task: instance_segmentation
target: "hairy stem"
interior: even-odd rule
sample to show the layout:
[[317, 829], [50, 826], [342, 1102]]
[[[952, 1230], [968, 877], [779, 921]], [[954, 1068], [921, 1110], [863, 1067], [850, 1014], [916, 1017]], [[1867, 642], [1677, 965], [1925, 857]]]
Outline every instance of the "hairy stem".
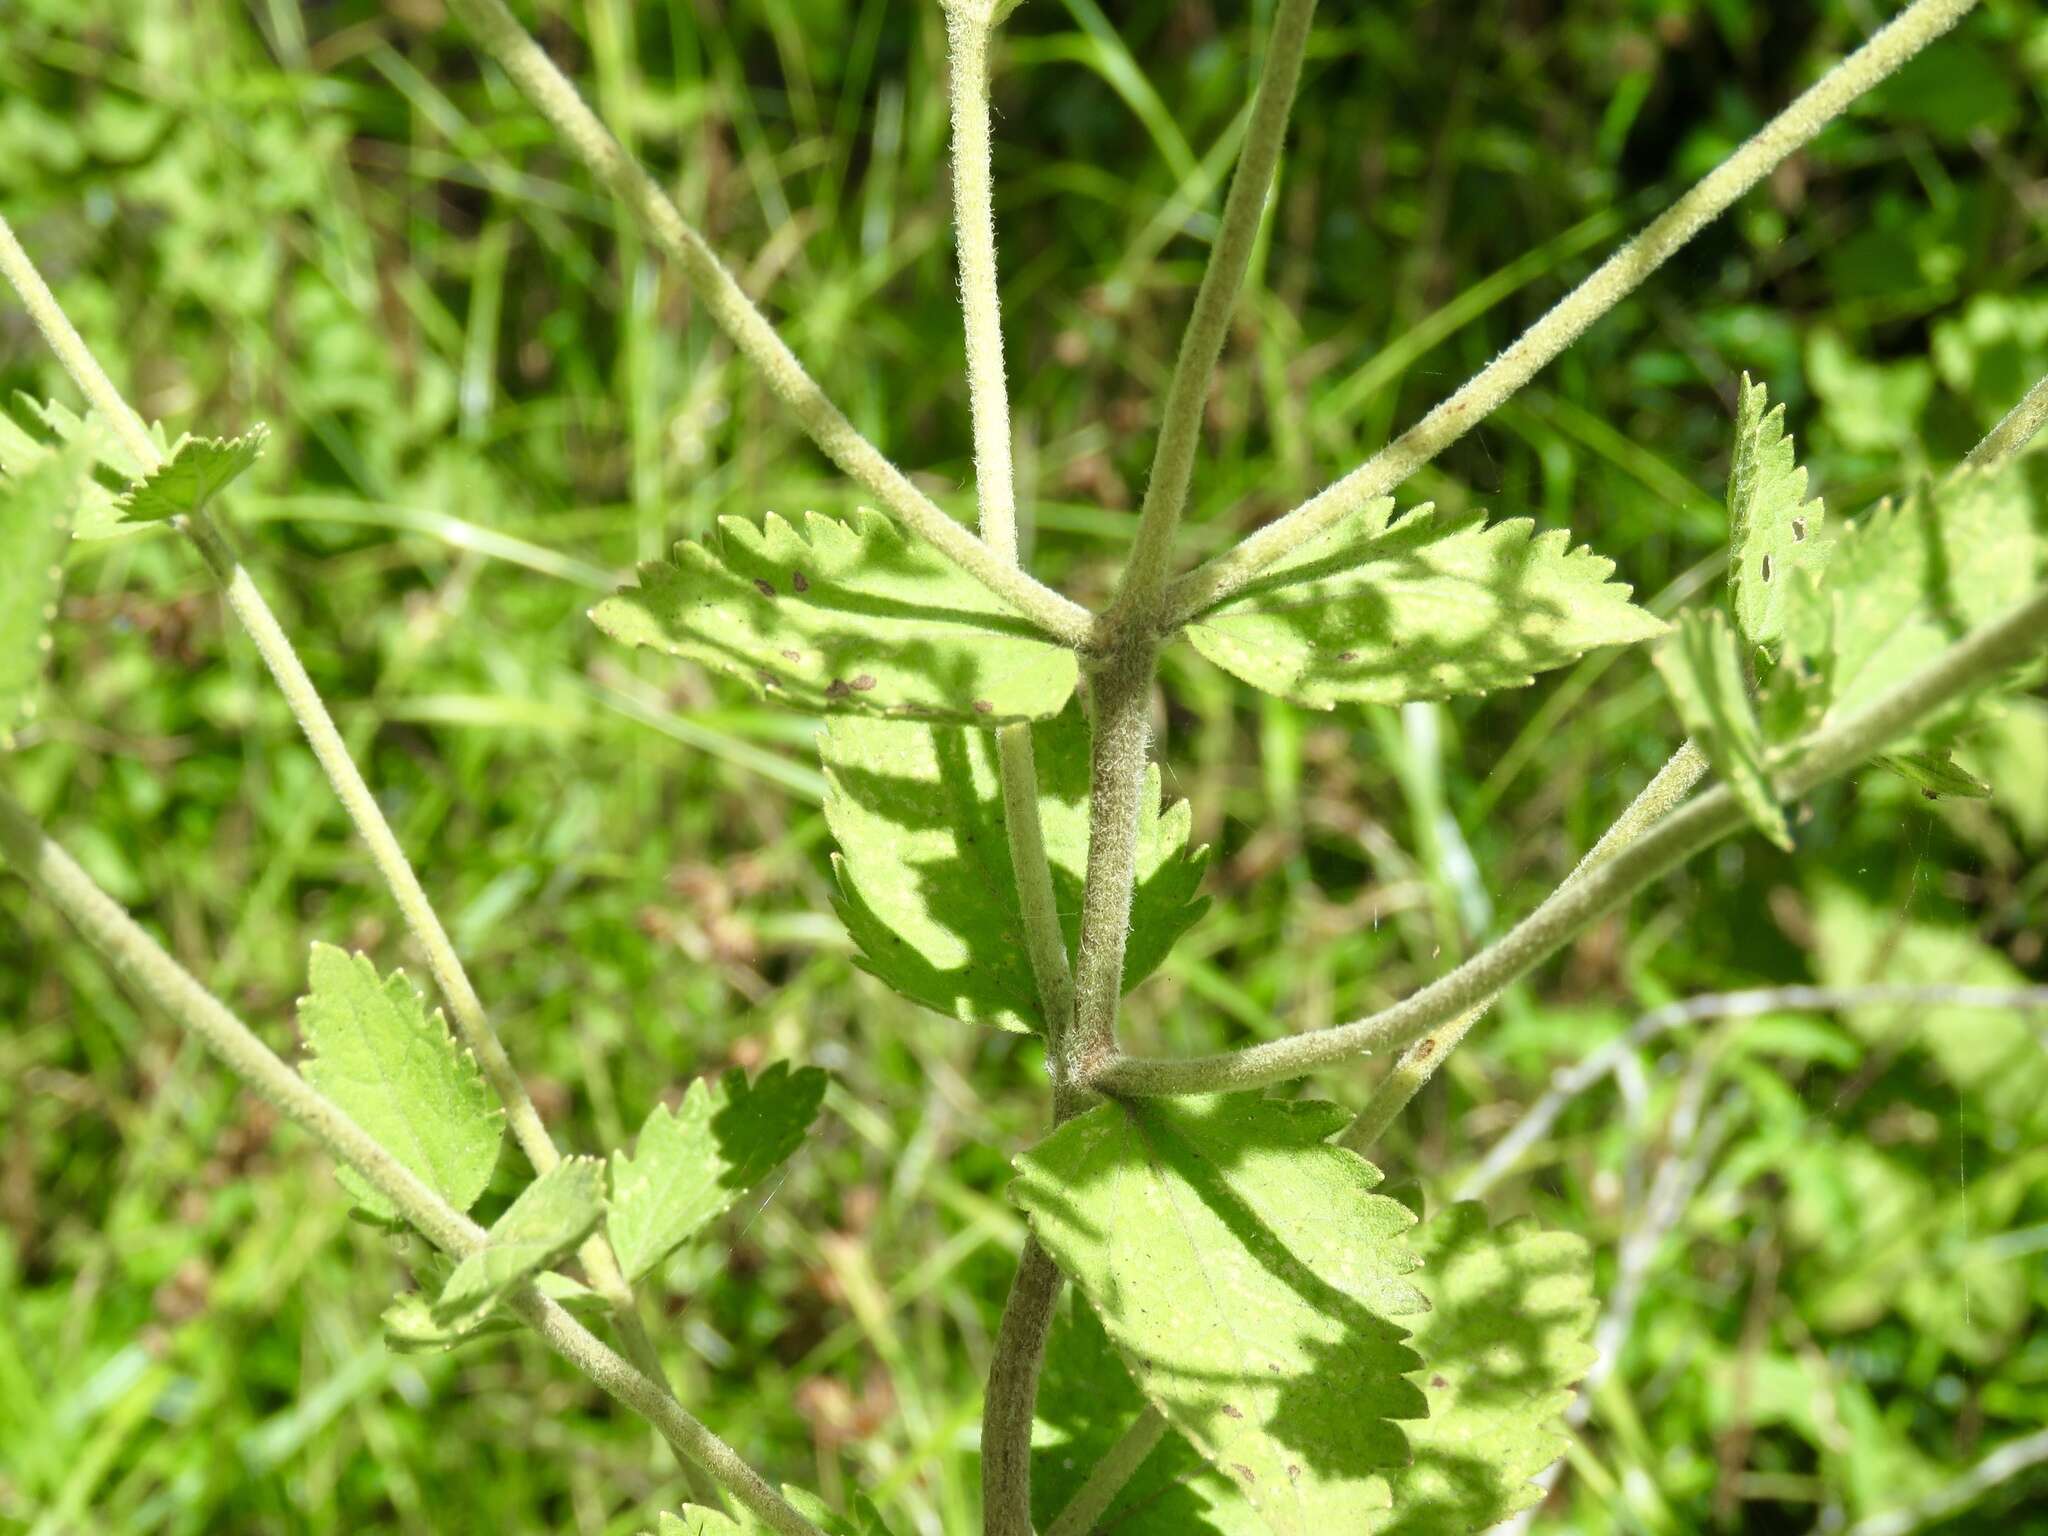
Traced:
[[1035, 1236], [1027, 1236], [996, 1338], [986, 1387], [982, 1423], [984, 1536], [1033, 1536], [1030, 1514], [1030, 1445], [1039, 1377], [1046, 1342], [1063, 1277]]
[[[561, 1158], [495, 1031], [449, 937], [326, 706], [269, 604], [217, 525], [202, 509], [179, 521], [259, 652], [426, 958], [459, 1033], [504, 1106], [513, 1135], [537, 1173], [546, 1173]], [[111, 381], [4, 220], [0, 217], [0, 267], [44, 337], [100, 417], [115, 431], [145, 474], [161, 466], [163, 456], [143, 420]], [[595, 1234], [580, 1251], [592, 1283], [616, 1313], [623, 1341], [642, 1369], [663, 1380], [658, 1359], [606, 1239]]]
[[[1732, 792], [1723, 786], [1706, 791], [1557, 891], [1493, 945], [1409, 998], [1370, 1018], [1222, 1055], [1180, 1060], [1116, 1060], [1098, 1072], [1088, 1086], [1123, 1095], [1180, 1094], [1249, 1089], [1295, 1077], [1362, 1054], [1403, 1048], [1491, 997], [1639, 890], [1746, 823]], [[2048, 641], [2048, 587], [1962, 639], [1929, 665], [1857, 713], [1773, 754], [1772, 773], [1779, 794], [1793, 799], [1862, 762], [1912, 726], [2002, 670], [2039, 654]]]
[[1265, 205], [1279, 161], [1313, 19], [1315, 0], [1279, 0], [1242, 151], [1227, 194], [1221, 222], [1181, 344], [1162, 407], [1162, 420], [1132, 553], [1112, 611], [1124, 604], [1143, 604], [1156, 596], [1168, 575], [1174, 540], [1186, 502], [1210, 384], [1249, 265]]
[[[1498, 999], [1497, 993], [1427, 1034], [1407, 1048], [1346, 1131], [1337, 1140], [1359, 1154], [1368, 1151], [1432, 1077], [1441, 1064]], [[1705, 775], [1709, 763], [1693, 742], [1687, 739], [1651, 779], [1560, 885], [1565, 890], [1617, 851], [1636, 840], [1678, 806]]]
[[702, 236], [586, 104], [575, 87], [500, 0], [450, 0], [453, 9], [538, 112], [551, 123], [590, 171], [609, 187], [680, 270], [700, 302], [818, 446], [844, 472], [874, 493], [893, 515], [1048, 636], [1073, 646], [1087, 645], [1093, 621], [1088, 611], [1032, 578], [946, 514], [873, 445], [829, 399]]
[[[122, 977], [203, 1043], [256, 1093], [314, 1137], [332, 1155], [355, 1170], [436, 1246], [459, 1258], [483, 1243], [484, 1231], [438, 1195], [271, 1050], [106, 894], [9, 794], [0, 789], [0, 852], [53, 903]], [[716, 1435], [682, 1408], [665, 1389], [611, 1350], [562, 1310], [527, 1287], [507, 1301], [555, 1350], [609, 1394], [649, 1419], [685, 1461], [700, 1466], [772, 1529], [790, 1536], [822, 1535]]]
[[1169, 590], [1163, 621], [1169, 629], [1187, 621], [1236, 592], [1268, 567], [1398, 486], [1494, 411], [1598, 319], [1636, 288], [1700, 230], [1862, 95], [1955, 25], [1977, 0], [1915, 0], [1899, 16], [1837, 65], [1616, 253], [1477, 375], [1373, 457], [1296, 509], [1180, 579]]
[[2048, 421], [2048, 376], [2044, 376], [2029, 391], [1967, 456], [1964, 463], [1972, 467], [1990, 467], [2020, 452]]

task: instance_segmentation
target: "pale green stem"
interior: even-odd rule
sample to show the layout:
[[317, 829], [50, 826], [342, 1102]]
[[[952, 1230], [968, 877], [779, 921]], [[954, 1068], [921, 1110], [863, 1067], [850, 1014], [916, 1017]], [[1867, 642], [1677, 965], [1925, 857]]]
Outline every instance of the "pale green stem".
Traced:
[[[1365, 1154], [1420, 1091], [1451, 1052], [1499, 998], [1496, 994], [1428, 1033], [1406, 1049], [1339, 1140], [1339, 1144]], [[1705, 757], [1689, 739], [1667, 761], [1559, 886], [1565, 890], [1621, 848], [1636, 840], [1677, 807], [1699, 782], [1709, 768]]]
[[1046, 1530], [1045, 1536], [1089, 1536], [1118, 1494], [1163, 1439], [1170, 1427], [1158, 1409], [1148, 1405], [1114, 1446], [1101, 1459], [1080, 1488]]
[[945, 513], [869, 442], [828, 398], [702, 236], [586, 104], [575, 87], [500, 0], [451, 0], [451, 6], [538, 112], [552, 124], [590, 171], [609, 187], [680, 270], [699, 301], [828, 458], [875, 495], [899, 520], [1047, 635], [1075, 647], [1088, 644], [1094, 617], [1085, 609], [1033, 579]]
[[[275, 614], [215, 523], [202, 508], [179, 520], [268, 668], [426, 958], [458, 1031], [503, 1104], [512, 1133], [537, 1173], [546, 1173], [561, 1158], [488, 1018], [448, 935], [334, 721]], [[99, 416], [115, 431], [145, 474], [159, 467], [164, 457], [142, 419], [121, 394], [70, 321], [6, 220], [0, 217], [0, 267], [49, 345]], [[625, 1343], [642, 1368], [662, 1380], [659, 1361], [607, 1242], [599, 1234], [581, 1252], [593, 1285], [613, 1308]]]
[[[1746, 825], [1745, 815], [1726, 785], [1708, 790], [1556, 892], [1494, 944], [1401, 1003], [1366, 1019], [1222, 1055], [1180, 1060], [1115, 1060], [1088, 1084], [1100, 1091], [1124, 1095], [1183, 1094], [1246, 1090], [1285, 1080], [1364, 1054], [1401, 1049], [1493, 996], [1632, 895], [1714, 842]], [[1905, 731], [2000, 671], [2038, 655], [2048, 643], [2048, 589], [2043, 589], [2002, 617], [1966, 635], [1932, 663], [1865, 708], [1772, 755], [1772, 778], [1782, 797], [1792, 799], [1861, 763]]]
[[[104, 892], [10, 795], [0, 789], [0, 852], [57, 907], [122, 976], [210, 1049], [249, 1087], [355, 1171], [436, 1246], [458, 1258], [476, 1250], [486, 1238], [482, 1229], [437, 1194], [271, 1050]], [[822, 1535], [714, 1433], [679, 1406], [665, 1389], [601, 1343], [563, 1310], [527, 1288], [507, 1301], [554, 1349], [605, 1391], [652, 1422], [685, 1462], [699, 1465], [772, 1529], [788, 1536]]]
[[2048, 420], [2048, 376], [2044, 376], [2032, 388], [1970, 453], [1963, 462], [1972, 467], [1990, 467], [2016, 454], [2028, 444]]
[[1267, 199], [1274, 180], [1312, 26], [1316, 0], [1278, 0], [1243, 149], [1226, 197], [1221, 222], [1182, 341], [1162, 407], [1162, 420], [1132, 553], [1111, 612], [1152, 602], [1169, 574], [1175, 538], [1188, 494], [1211, 381], [1250, 262]]
[[1895, 19], [1837, 65], [1613, 256], [1471, 380], [1372, 458], [1301, 506], [1175, 582], [1167, 593], [1163, 623], [1171, 630], [1238, 591], [1264, 570], [1395, 488], [1493, 412], [1598, 319], [1620, 302], [1700, 230], [1861, 96], [1957, 23], [1977, 0], [1916, 0]]

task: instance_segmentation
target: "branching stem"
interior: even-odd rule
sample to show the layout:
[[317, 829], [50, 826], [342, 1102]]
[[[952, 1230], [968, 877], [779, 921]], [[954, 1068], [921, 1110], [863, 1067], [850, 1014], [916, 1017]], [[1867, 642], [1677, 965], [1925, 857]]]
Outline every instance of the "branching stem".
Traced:
[[2021, 451], [2048, 421], [2048, 376], [2043, 376], [1970, 453], [1963, 462], [1972, 467], [1990, 467]]

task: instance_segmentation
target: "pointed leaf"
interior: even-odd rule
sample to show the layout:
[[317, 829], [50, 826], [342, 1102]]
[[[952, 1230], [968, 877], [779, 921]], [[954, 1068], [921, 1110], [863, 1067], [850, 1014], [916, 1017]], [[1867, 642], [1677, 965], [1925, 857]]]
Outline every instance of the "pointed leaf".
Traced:
[[183, 436], [164, 463], [152, 470], [115, 501], [115, 507], [122, 517], [133, 522], [161, 521], [202, 511], [212, 498], [253, 465], [262, 452], [268, 436], [268, 428], [260, 424], [242, 436], [226, 439]]
[[[838, 846], [839, 909], [866, 969], [914, 1001], [960, 1019], [1019, 1031], [1043, 1027], [1002, 813], [996, 742], [990, 732], [838, 718], [825, 731], [820, 748], [830, 786], [824, 810]], [[1192, 815], [1183, 801], [1162, 808], [1158, 770], [1152, 767], [1142, 796], [1137, 877], [1123, 976], [1126, 991], [1150, 974], [1208, 905], [1196, 895], [1208, 860], [1206, 848], [1188, 849]], [[1069, 955], [1075, 947], [1088, 842], [1089, 736], [1079, 707], [1032, 728], [1040, 786], [1040, 820]]]
[[800, 530], [771, 512], [762, 524], [727, 516], [712, 540], [676, 545], [673, 561], [642, 565], [638, 584], [597, 605], [590, 616], [605, 633], [630, 645], [652, 647], [747, 680], [773, 700], [807, 711], [926, 718], [987, 725], [1057, 714], [1074, 689], [1079, 672], [1074, 652], [1043, 639], [979, 585], [931, 549], [909, 541], [889, 520], [864, 509], [852, 525], [809, 513]]
[[1929, 799], [1944, 797], [1975, 799], [1988, 799], [1992, 789], [1956, 763], [1946, 748], [1882, 756], [1875, 760], [1879, 765], [1917, 788]]
[[1767, 388], [1744, 375], [1740, 384], [1734, 450], [1728, 490], [1730, 533], [1730, 587], [1737, 626], [1750, 645], [1775, 651], [1785, 632], [1786, 593], [1795, 570], [1818, 575], [1825, 565], [1827, 547], [1820, 537], [1825, 508], [1819, 499], [1804, 500], [1808, 472], [1796, 463], [1793, 440], [1784, 432], [1785, 406], [1769, 407]]
[[1793, 843], [1764, 764], [1764, 739], [1749, 693], [1735, 634], [1720, 611], [1684, 614], [1676, 631], [1659, 644], [1653, 659], [1669, 690], [1685, 728], [1731, 788], [1753, 823], [1776, 845], [1789, 851]]
[[1202, 655], [1255, 687], [1319, 708], [1346, 702], [1400, 703], [1525, 686], [1537, 672], [1565, 665], [1594, 647], [1632, 643], [1662, 634], [1665, 625], [1629, 601], [1629, 587], [1609, 580], [1614, 565], [1583, 548], [1574, 551], [1562, 529], [1535, 535], [1527, 518], [1487, 525], [1482, 511], [1452, 516], [1423, 505], [1390, 526], [1391, 500], [1383, 500], [1319, 539], [1189, 626], [1189, 638]]
[[0, 476], [0, 571], [7, 572], [5, 600], [0, 600], [0, 750], [13, 746], [13, 734], [36, 715], [62, 585], [64, 553], [69, 542], [71, 519], [87, 480], [87, 454], [77, 447], [38, 456]]
[[434, 1321], [446, 1327], [467, 1328], [481, 1321], [506, 1292], [551, 1267], [573, 1251], [596, 1227], [604, 1214], [604, 1174], [601, 1159], [580, 1157], [566, 1159], [527, 1185], [489, 1230], [484, 1245], [460, 1260], [431, 1309]]
[[792, 1071], [785, 1061], [766, 1068], [750, 1086], [742, 1070], [730, 1070], [715, 1085], [702, 1078], [692, 1083], [678, 1110], [657, 1106], [641, 1127], [633, 1154], [613, 1153], [607, 1232], [629, 1281], [637, 1281], [787, 1159], [802, 1142], [821, 1106], [828, 1078], [816, 1067]]
[[1556, 1420], [1596, 1356], [1588, 1341], [1594, 1313], [1590, 1253], [1582, 1239], [1522, 1221], [1491, 1229], [1480, 1205], [1465, 1202], [1439, 1211], [1415, 1229], [1409, 1240], [1423, 1261], [1415, 1280], [1431, 1307], [1416, 1323], [1412, 1345], [1427, 1364], [1418, 1379], [1428, 1400], [1428, 1418], [1406, 1426], [1414, 1461], [1389, 1473], [1393, 1509], [1372, 1528], [1401, 1536], [1465, 1536], [1488, 1529], [1541, 1497], [1532, 1479], [1561, 1455], [1567, 1440]]
[[[300, 1070], [309, 1082], [348, 1114], [384, 1148], [458, 1210], [467, 1210], [488, 1184], [500, 1147], [502, 1115], [472, 1057], [453, 1040], [440, 1011], [427, 1015], [421, 997], [401, 971], [381, 981], [368, 958], [316, 942], [309, 957], [310, 993], [298, 1003], [299, 1024], [310, 1054]], [[340, 1181], [376, 1218], [395, 1221], [393, 1208], [350, 1170], [342, 1169]]]
[[1071, 1121], [1021, 1158], [1013, 1192], [1051, 1256], [1093, 1305], [1146, 1396], [1233, 1484], [1276, 1536], [1318, 1536], [1359, 1527], [1368, 1511], [1388, 1506], [1387, 1470], [1408, 1461], [1407, 1441], [1393, 1421], [1419, 1416], [1424, 1400], [1403, 1374], [1422, 1365], [1390, 1318], [1420, 1311], [1426, 1303], [1406, 1278], [1417, 1262], [1400, 1238], [1414, 1219], [1401, 1205], [1371, 1192], [1381, 1176], [1366, 1160], [1325, 1141], [1350, 1119], [1338, 1106], [1237, 1096], [1105, 1104]]
[[[72, 520], [71, 536], [84, 542], [129, 535], [146, 526], [123, 521], [115, 502], [143, 472], [116, 433], [106, 429], [95, 415], [81, 416], [62, 405], [17, 392], [0, 413], [0, 472], [15, 476], [71, 443], [79, 444], [90, 464]], [[148, 431], [160, 450], [168, 455], [170, 445], [160, 425], [152, 425]]]

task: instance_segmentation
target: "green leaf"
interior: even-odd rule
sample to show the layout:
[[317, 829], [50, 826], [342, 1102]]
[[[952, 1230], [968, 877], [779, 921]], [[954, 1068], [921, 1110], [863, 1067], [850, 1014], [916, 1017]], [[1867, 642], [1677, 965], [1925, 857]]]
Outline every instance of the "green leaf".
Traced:
[[1403, 1206], [1371, 1192], [1381, 1176], [1365, 1159], [1325, 1141], [1351, 1118], [1338, 1106], [1236, 1096], [1104, 1104], [1066, 1124], [1021, 1159], [1013, 1193], [1053, 1258], [1093, 1305], [1146, 1396], [1235, 1487], [1276, 1536], [1315, 1536], [1359, 1528], [1368, 1513], [1389, 1505], [1386, 1471], [1408, 1462], [1407, 1442], [1394, 1420], [1419, 1417], [1424, 1398], [1403, 1375], [1422, 1365], [1390, 1318], [1423, 1310], [1424, 1300], [1406, 1278], [1418, 1262], [1401, 1239], [1414, 1220]]
[[[381, 981], [368, 958], [316, 942], [309, 957], [310, 992], [298, 1004], [299, 1024], [311, 1055], [300, 1070], [309, 1082], [346, 1112], [388, 1152], [459, 1210], [467, 1210], [488, 1184], [500, 1147], [502, 1115], [470, 1054], [456, 1045], [439, 1010], [428, 1016], [420, 996], [401, 971]], [[380, 1220], [395, 1221], [396, 1211], [350, 1169], [337, 1175], [352, 1195]]]
[[1536, 535], [1528, 518], [1485, 524], [1483, 511], [1454, 515], [1423, 505], [1391, 525], [1392, 501], [1384, 499], [1331, 531], [1189, 626], [1189, 638], [1203, 656], [1255, 687], [1322, 709], [1343, 702], [1395, 703], [1483, 693], [1530, 684], [1535, 673], [1565, 665], [1594, 647], [1633, 643], [1660, 635], [1666, 626], [1628, 601], [1630, 588], [1609, 580], [1612, 563], [1570, 543], [1562, 529]]
[[1793, 843], [1764, 764], [1764, 739], [1749, 693], [1737, 640], [1725, 617], [1717, 611], [1684, 614], [1676, 631], [1659, 644], [1653, 657], [1686, 729], [1732, 789], [1749, 818], [1773, 843], [1789, 852]]
[[1825, 508], [1819, 498], [1804, 501], [1808, 472], [1796, 463], [1793, 440], [1784, 432], [1785, 406], [1769, 407], [1767, 389], [1744, 375], [1741, 381], [1728, 498], [1731, 543], [1730, 586], [1735, 619], [1744, 638], [1753, 646], [1773, 650], [1784, 636], [1786, 596], [1794, 570], [1818, 574], [1824, 568], [1827, 546], [1820, 537]]
[[1882, 756], [1875, 760], [1878, 764], [1917, 788], [1930, 799], [1945, 797], [1983, 799], [1990, 798], [1991, 789], [1956, 763], [1946, 748]]
[[87, 454], [77, 447], [35, 457], [0, 477], [0, 570], [7, 573], [6, 597], [0, 604], [0, 749], [13, 746], [15, 732], [35, 716], [51, 643], [51, 626], [57, 614], [72, 516], [86, 481]]
[[[419, 1353], [443, 1350], [497, 1334], [517, 1331], [517, 1320], [495, 1313], [465, 1324], [448, 1325], [436, 1320], [429, 1298], [418, 1290], [398, 1295], [382, 1314], [386, 1345], [395, 1353]], [[579, 1282], [555, 1273], [543, 1273], [535, 1277], [536, 1290], [580, 1318], [592, 1319], [608, 1311], [602, 1297]]]
[[856, 1491], [852, 1494], [850, 1513], [843, 1515], [835, 1512], [817, 1495], [794, 1485], [784, 1484], [781, 1489], [784, 1499], [829, 1536], [892, 1536], [874, 1505], [865, 1494]]
[[862, 509], [853, 525], [807, 513], [801, 531], [773, 513], [760, 525], [735, 517], [721, 518], [720, 533], [706, 542], [677, 544], [673, 561], [641, 565], [638, 583], [597, 605], [590, 616], [605, 633], [632, 646], [648, 646], [745, 679], [771, 699], [808, 711], [920, 718], [986, 725], [1055, 715], [1072, 693], [1079, 673], [1074, 652], [1043, 639], [973, 580], [876, 513]]
[[686, 1505], [677, 1515], [664, 1511], [659, 1515], [658, 1536], [729, 1536], [743, 1536], [745, 1529], [724, 1513], [694, 1505]]
[[[1002, 813], [995, 741], [990, 732], [842, 718], [831, 722], [820, 744], [829, 787], [824, 811], [838, 847], [839, 913], [860, 950], [860, 965], [914, 1001], [961, 1020], [1021, 1031], [1043, 1027]], [[1137, 878], [1123, 976], [1126, 991], [1150, 974], [1208, 906], [1197, 894], [1207, 863], [1207, 849], [1188, 849], [1192, 815], [1183, 801], [1162, 808], [1157, 766], [1149, 767], [1140, 822]], [[1078, 706], [1032, 728], [1040, 788], [1040, 819], [1069, 956], [1075, 948], [1088, 841], [1089, 734]]]
[[604, 1213], [604, 1170], [600, 1158], [567, 1158], [529, 1184], [490, 1228], [483, 1246], [462, 1258], [431, 1309], [434, 1320], [444, 1326], [467, 1327], [482, 1320], [506, 1292], [561, 1261], [596, 1228]]
[[[65, 406], [16, 392], [0, 415], [0, 473], [23, 475], [31, 466], [76, 442], [87, 457], [92, 469], [81, 480], [79, 499], [72, 518], [71, 535], [82, 542], [129, 535], [146, 526], [123, 521], [115, 502], [143, 472], [117, 436], [92, 415], [82, 417]], [[167, 454], [170, 448], [160, 425], [148, 429], [160, 449]]]
[[1589, 1247], [1575, 1235], [1543, 1231], [1527, 1220], [1492, 1229], [1480, 1205], [1462, 1202], [1435, 1213], [1409, 1236], [1423, 1263], [1415, 1280], [1431, 1307], [1416, 1323], [1412, 1345], [1427, 1364], [1419, 1379], [1430, 1408], [1426, 1419], [1406, 1427], [1414, 1461], [1389, 1473], [1393, 1509], [1373, 1529], [1402, 1536], [1464, 1536], [1488, 1529], [1541, 1497], [1531, 1479], [1560, 1457], [1567, 1441], [1555, 1419], [1571, 1401], [1573, 1387], [1596, 1359], [1588, 1337], [1594, 1316]]
[[181, 437], [165, 462], [144, 476], [114, 502], [117, 511], [126, 520], [136, 522], [161, 521], [202, 511], [212, 498], [253, 465], [262, 452], [268, 436], [268, 428], [260, 424], [241, 436], [229, 439]]
[[787, 1062], [771, 1064], [750, 1086], [744, 1072], [735, 1068], [714, 1084], [702, 1078], [692, 1083], [678, 1109], [656, 1106], [642, 1126], [631, 1156], [622, 1151], [612, 1154], [608, 1235], [629, 1281], [636, 1281], [787, 1159], [802, 1142], [821, 1106], [827, 1082], [826, 1073], [813, 1067], [792, 1072]]
[[[1035, 1529], [1046, 1530], [1147, 1405], [1090, 1305], [1068, 1288], [1057, 1303], [1039, 1383], [1032, 1446], [1031, 1504]], [[1169, 1429], [1117, 1494], [1096, 1527], [1123, 1536], [1253, 1536], [1264, 1527], [1227, 1478], [1206, 1463], [1182, 1435]]]

